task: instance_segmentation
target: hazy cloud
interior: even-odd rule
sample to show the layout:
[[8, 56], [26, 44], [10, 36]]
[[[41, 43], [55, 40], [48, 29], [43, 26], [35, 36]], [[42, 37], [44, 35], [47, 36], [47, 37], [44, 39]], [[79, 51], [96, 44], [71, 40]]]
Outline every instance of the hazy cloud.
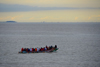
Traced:
[[94, 16], [90, 16], [88, 19], [88, 20], [96, 18], [99, 20], [100, 19], [100, 15], [92, 15]]
[[41, 19], [41, 20], [48, 19], [48, 17], [44, 17], [42, 18]]
[[79, 17], [75, 17], [75, 20], [79, 19], [77, 18]]
[[32, 17], [28, 19], [32, 20], [35, 19], [33, 18], [35, 17]]
[[100, 7], [100, 0], [0, 0], [0, 3], [7, 4], [14, 4], [27, 5], [33, 6], [44, 7]]
[[4, 17], [0, 17], [0, 20], [9, 20], [7, 19], [12, 20], [19, 19], [23, 17], [22, 15], [17, 15], [19, 16], [10, 16]]
[[90, 18], [92, 17], [88, 17], [88, 20], [92, 19]]
[[26, 5], [22, 5], [14, 4], [1, 4], [0, 2], [0, 12], [17, 12], [30, 11], [35, 11], [48, 10], [70, 10], [83, 9], [100, 9], [98, 6], [98, 8], [94, 7], [96, 8], [90, 7], [85, 7], [81, 8], [77, 7], [34, 7]]

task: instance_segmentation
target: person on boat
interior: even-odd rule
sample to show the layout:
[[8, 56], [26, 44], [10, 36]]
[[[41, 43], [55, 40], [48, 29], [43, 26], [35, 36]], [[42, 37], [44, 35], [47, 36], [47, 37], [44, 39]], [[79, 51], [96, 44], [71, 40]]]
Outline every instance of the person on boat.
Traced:
[[46, 49], [49, 50], [49, 48], [46, 44]]
[[37, 52], [37, 48], [35, 48], [35, 52]]
[[37, 51], [38, 53], [40, 49], [37, 47]]
[[43, 47], [43, 52], [45, 49], [44, 48], [46, 47]]
[[48, 47], [46, 44], [46, 49]]
[[57, 48], [57, 45], [55, 45], [55, 48]]
[[35, 47], [34, 50], [35, 52]]
[[26, 48], [24, 48], [23, 51], [26, 51]]
[[43, 51], [43, 48], [41, 46], [40, 51]]
[[32, 48], [30, 48], [30, 52], [32, 52]]
[[42, 48], [41, 46], [40, 50], [41, 52], [41, 48]]
[[42, 51], [44, 51], [44, 48], [42, 48]]
[[30, 52], [30, 49], [28, 47], [26, 51], [29, 52]]
[[21, 48], [21, 51], [23, 51], [23, 48]]
[[44, 47], [44, 51], [48, 50], [46, 49], [48, 48]]
[[50, 45], [49, 47], [49, 51], [51, 49]]
[[28, 48], [27, 47], [25, 51], [28, 52]]
[[34, 48], [32, 48], [32, 51], [34, 51]]
[[53, 47], [54, 46], [50, 46], [49, 49], [51, 50]]

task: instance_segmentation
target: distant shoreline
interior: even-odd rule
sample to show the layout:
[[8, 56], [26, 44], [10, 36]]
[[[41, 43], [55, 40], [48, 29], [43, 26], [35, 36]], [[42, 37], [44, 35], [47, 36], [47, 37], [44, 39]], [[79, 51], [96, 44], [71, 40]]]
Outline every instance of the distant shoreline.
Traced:
[[16, 21], [15, 21], [7, 21], [5, 22], [16, 23]]
[[0, 23], [100, 23], [100, 22], [22, 22], [10, 21], [0, 21]]

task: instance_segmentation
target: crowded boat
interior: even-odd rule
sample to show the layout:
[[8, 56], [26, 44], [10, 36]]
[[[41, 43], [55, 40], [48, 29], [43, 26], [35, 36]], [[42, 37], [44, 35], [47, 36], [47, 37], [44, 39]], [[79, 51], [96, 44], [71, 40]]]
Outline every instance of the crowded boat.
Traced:
[[58, 50], [57, 45], [53, 46], [47, 46], [39, 48], [40, 47], [34, 48], [21, 48], [21, 52], [20, 50], [19, 53], [36, 53], [49, 52], [53, 52], [57, 50]]

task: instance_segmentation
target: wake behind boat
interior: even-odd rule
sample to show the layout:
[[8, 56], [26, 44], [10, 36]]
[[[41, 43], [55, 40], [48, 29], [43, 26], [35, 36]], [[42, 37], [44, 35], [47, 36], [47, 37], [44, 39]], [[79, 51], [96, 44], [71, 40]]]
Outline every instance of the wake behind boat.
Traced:
[[54, 52], [58, 50], [57, 45], [54, 46], [56, 47], [50, 46], [48, 48], [48, 46], [41, 48], [43, 47], [39, 48], [38, 47], [36, 48], [21, 48], [21, 51], [17, 52], [20, 53], [49, 53]]

